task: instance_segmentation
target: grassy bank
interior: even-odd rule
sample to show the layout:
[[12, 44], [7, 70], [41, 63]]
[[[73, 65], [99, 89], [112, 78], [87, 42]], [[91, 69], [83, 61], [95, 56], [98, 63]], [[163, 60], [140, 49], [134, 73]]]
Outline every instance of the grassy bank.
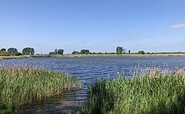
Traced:
[[33, 56], [29, 55], [23, 55], [19, 56], [0, 56], [0, 60], [13, 59], [28, 58], [31, 58]]
[[112, 114], [185, 114], [185, 85], [184, 70], [179, 70], [175, 73], [172, 71], [162, 71], [154, 69], [150, 71], [143, 73], [136, 77], [132, 78], [127, 78], [124, 76], [120, 76], [117, 78], [97, 81], [95, 84], [90, 86], [88, 90], [87, 103], [86, 105], [80, 113], [89, 114], [107, 114], [105, 113]]
[[183, 53], [179, 53], [181, 54], [118, 54], [120, 55], [116, 54], [72, 54], [56, 55], [30, 55], [14, 56], [0, 56], [0, 60], [9, 59], [13, 59], [28, 58], [33, 58], [31, 57], [36, 58], [67, 58], [82, 57], [153, 57], [157, 56], [155, 57], [166, 56], [185, 56], [185, 54]]
[[7, 112], [11, 112], [16, 110], [17, 109], [22, 105], [33, 103], [35, 101], [40, 101], [47, 98], [52, 96], [59, 95], [63, 92], [75, 87], [76, 85], [76, 78], [67, 76], [63, 73], [62, 72], [58, 73], [55, 72], [45, 71], [41, 69], [36, 68], [32, 68], [32, 69], [28, 67], [26, 68], [12, 67], [8, 67], [10, 68], [2, 68], [0, 71], [0, 113]]
[[156, 57], [160, 56], [158, 57], [163, 56], [185, 56], [185, 54], [181, 53], [183, 54], [118, 54], [120, 55], [116, 54], [71, 54], [57, 55], [35, 55], [31, 57], [43, 57], [58, 58], [62, 58], [67, 57], [71, 58], [78, 57], [148, 57], [152, 56], [150, 57], [154, 56], [158, 56]]
[[3, 57], [0, 56], [0, 61], [3, 60]]

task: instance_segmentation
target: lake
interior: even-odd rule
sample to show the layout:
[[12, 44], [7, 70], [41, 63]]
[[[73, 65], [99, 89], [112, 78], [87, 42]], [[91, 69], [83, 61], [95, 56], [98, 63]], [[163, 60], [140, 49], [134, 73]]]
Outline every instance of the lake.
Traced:
[[31, 66], [32, 67], [36, 66], [48, 70], [57, 71], [55, 72], [62, 71], [69, 75], [73, 75], [77, 77], [77, 79], [83, 82], [84, 82], [84, 87], [82, 89], [78, 90], [73, 90], [69, 92], [65, 93], [60, 96], [51, 98], [45, 101], [41, 102], [37, 102], [31, 105], [22, 107], [19, 112], [34, 113], [61, 113], [66, 112], [77, 109], [80, 106], [82, 106], [86, 98], [87, 84], [89, 84], [94, 83], [97, 79], [110, 77], [114, 77], [118, 76], [118, 72], [122, 74], [124, 73], [127, 76], [132, 76], [135, 69], [138, 68], [150, 68], [157, 67], [162, 69], [171, 68], [169, 69], [183, 68], [185, 65], [185, 57], [176, 57], [170, 56], [168, 57], [101, 57], [71, 58], [32, 58], [18, 59], [6, 60], [0, 61], [0, 67], [3, 66], [15, 64], [24, 65], [26, 64]]

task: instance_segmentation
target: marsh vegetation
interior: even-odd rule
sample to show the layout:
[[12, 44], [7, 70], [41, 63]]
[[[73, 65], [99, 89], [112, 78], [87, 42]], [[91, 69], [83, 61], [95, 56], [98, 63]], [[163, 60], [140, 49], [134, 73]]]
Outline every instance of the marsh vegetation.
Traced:
[[37, 68], [32, 68], [27, 66], [25, 67], [14, 66], [8, 67], [1, 67], [0, 72], [0, 113], [6, 112], [10, 112], [14, 111], [20, 107], [21, 105], [30, 104], [34, 102], [35, 101], [40, 101], [47, 98], [52, 96], [59, 95], [63, 92], [64, 92], [76, 87], [77, 82], [75, 77], [71, 77], [61, 72], [57, 73], [52, 71], [47, 71]]
[[89, 86], [88, 91], [87, 98], [87, 102], [85, 106], [80, 113], [88, 114], [107, 114], [105, 113], [112, 114], [167, 114], [184, 114], [185, 112], [185, 69], [180, 69], [175, 72], [172, 70], [161, 71], [160, 69], [150, 69], [149, 71], [147, 70], [141, 74], [139, 74], [132, 78], [120, 75], [118, 78], [112, 78], [114, 79], [109, 78], [100, 80], [95, 82], [95, 84]]

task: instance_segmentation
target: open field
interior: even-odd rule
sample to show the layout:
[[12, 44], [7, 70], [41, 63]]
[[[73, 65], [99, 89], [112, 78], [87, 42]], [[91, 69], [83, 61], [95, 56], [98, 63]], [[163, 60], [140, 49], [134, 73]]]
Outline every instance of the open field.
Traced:
[[87, 102], [85, 106], [79, 113], [88, 114], [125, 114], [185, 114], [185, 75], [184, 69], [179, 70], [175, 73], [172, 71], [161, 71], [158, 69], [151, 69], [151, 70], [137, 76], [133, 78], [129, 78], [124, 76], [120, 76], [117, 78], [112, 79], [110, 78], [106, 79], [102, 79], [98, 81], [94, 84], [89, 86], [87, 98]]
[[61, 72], [57, 73], [55, 72], [47, 71], [37, 68], [31, 68], [28, 66], [21, 68], [18, 66], [14, 66], [10, 67], [6, 68], [1, 68], [0, 73], [0, 113], [5, 113], [14, 111], [20, 107], [20, 106], [33, 103], [35, 101], [40, 101], [49, 97], [59, 95], [63, 92], [64, 92], [76, 87], [77, 81], [75, 77], [72, 77], [68, 76]]

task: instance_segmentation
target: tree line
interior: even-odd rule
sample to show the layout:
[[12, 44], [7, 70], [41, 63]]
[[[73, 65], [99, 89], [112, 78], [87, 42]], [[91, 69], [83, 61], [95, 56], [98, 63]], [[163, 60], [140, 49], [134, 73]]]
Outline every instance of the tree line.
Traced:
[[8, 50], [4, 48], [3, 47], [0, 51], [0, 56], [7, 56], [12, 55], [10, 56], [17, 55], [15, 56], [26, 55], [34, 55], [35, 53], [34, 48], [28, 47], [25, 48], [21, 51], [23, 52], [17, 52], [19, 51], [15, 48], [8, 48]]
[[[0, 56], [4, 56], [15, 55], [17, 56], [22, 55], [34, 55], [35, 53], [34, 48], [28, 47], [25, 48], [21, 51], [23, 52], [17, 52], [19, 51], [15, 48], [10, 48], [7, 50], [4, 48], [3, 47], [0, 51]], [[120, 54], [131, 53], [131, 51], [130, 50], [126, 51], [126, 49], [120, 46], [118, 46], [117, 48], [116, 46], [116, 51], [114, 52], [104, 52], [106, 53], [100, 52], [90, 52], [89, 49], [83, 49], [80, 51], [73, 51], [72, 54]], [[49, 55], [62, 55], [64, 54], [64, 50], [62, 49], [56, 49], [52, 52], [49, 52]], [[137, 52], [137, 54], [145, 54], [145, 52], [144, 51], [141, 51]]]

